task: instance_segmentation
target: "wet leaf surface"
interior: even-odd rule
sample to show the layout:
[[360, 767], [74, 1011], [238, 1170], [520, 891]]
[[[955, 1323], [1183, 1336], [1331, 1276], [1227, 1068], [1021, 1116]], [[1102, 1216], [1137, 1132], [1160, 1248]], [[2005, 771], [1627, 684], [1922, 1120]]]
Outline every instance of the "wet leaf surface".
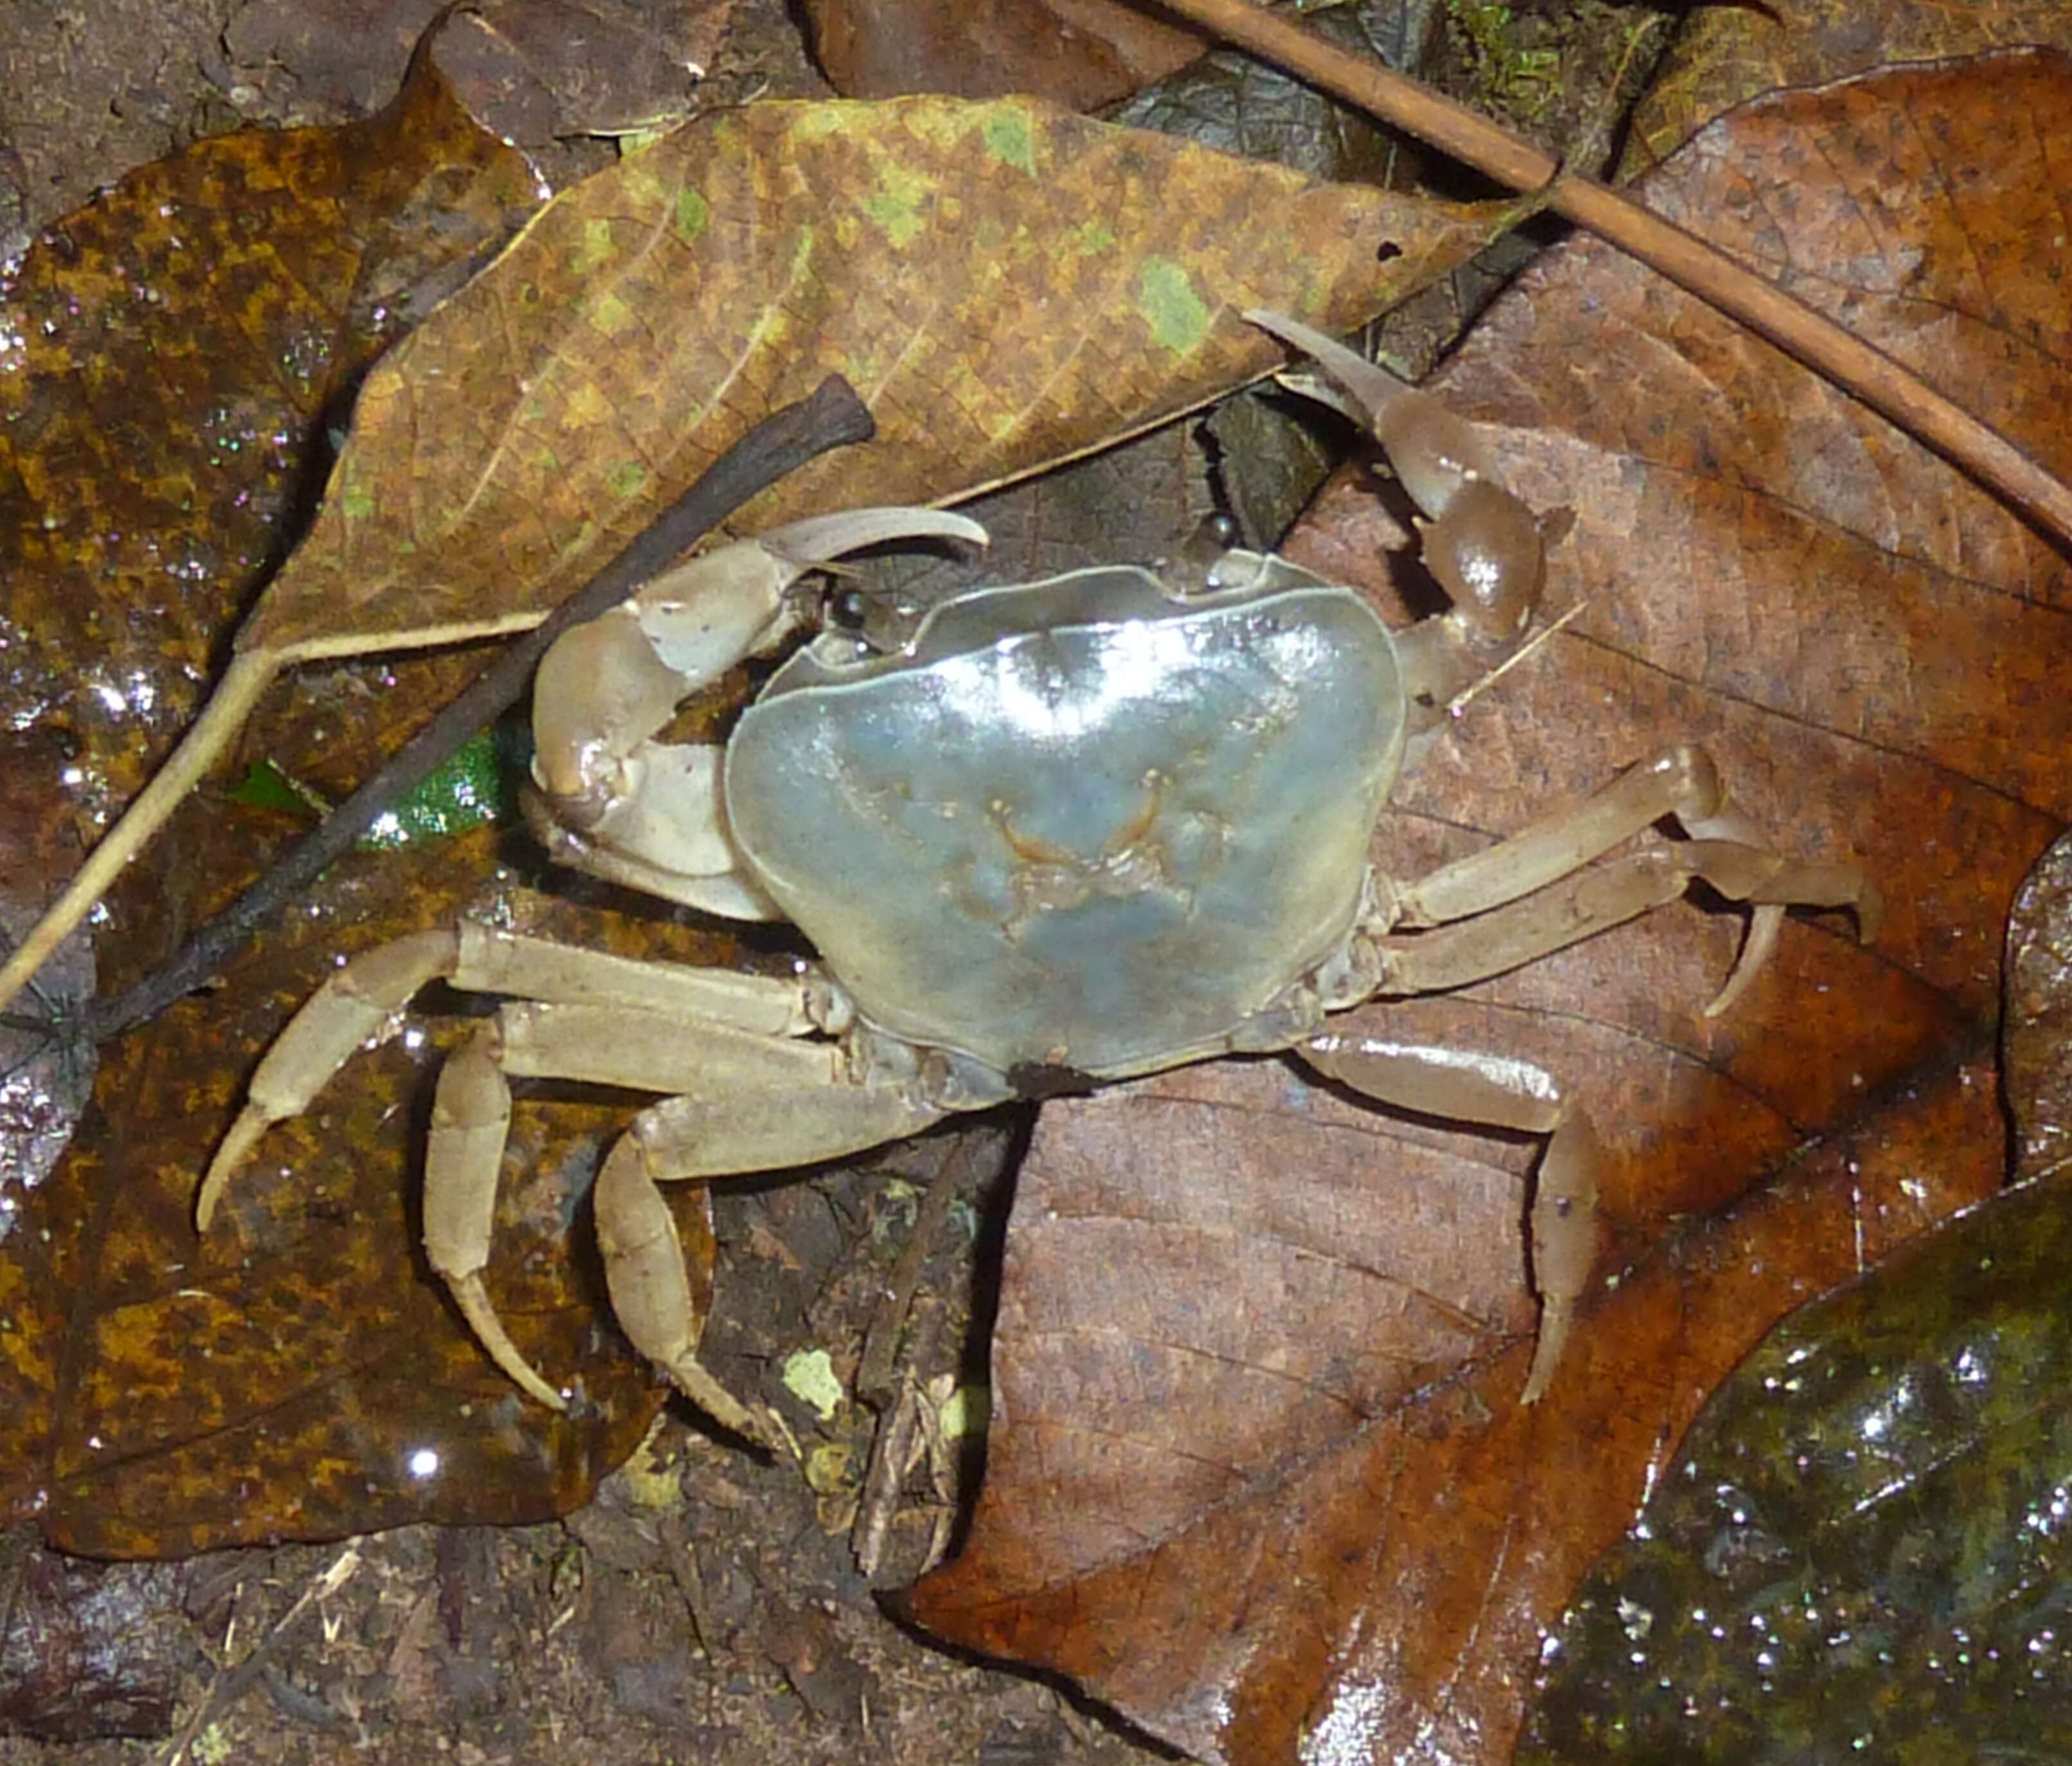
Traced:
[[2072, 1675], [2066, 1599], [2072, 1475], [2064, 1273], [2072, 1253], [2072, 1196], [2062, 1172], [2072, 1049], [2063, 1032], [2072, 998], [2064, 954], [2072, 937], [2072, 847], [2060, 841], [2016, 898], [2008, 940], [2005, 1085], [2029, 1181], [1925, 1237], [1862, 1280], [1791, 1315], [1715, 1395], [1677, 1450], [1632, 1534], [1589, 1573], [1558, 1630], [1519, 1759], [1531, 1763], [1629, 1758], [1801, 1763], [1906, 1758], [2054, 1758], [2072, 1747]]
[[242, 134], [215, 138], [130, 175], [101, 198], [52, 225], [0, 285], [0, 529], [10, 584], [0, 679], [10, 722], [44, 741], [43, 777], [72, 788], [85, 842], [101, 816], [134, 792], [197, 706], [225, 626], [287, 548], [323, 469], [323, 415], [376, 353], [498, 245], [536, 197], [523, 158], [480, 131], [435, 78], [426, 78], [380, 117], [342, 130]]
[[[1519, 1220], [1532, 1148], [1373, 1112], [1276, 1063], [1223, 1063], [1044, 1110], [1017, 1196], [996, 1346], [989, 1478], [964, 1558], [917, 1591], [923, 1621], [964, 1644], [1066, 1671], [1154, 1732], [1204, 1759], [1504, 1760], [1518, 1729], [1542, 1636], [1594, 1558], [1621, 1535], [1706, 1394], [1776, 1319], [2001, 1182], [2006, 1141], [1993, 1082], [2001, 926], [2021, 875], [2066, 825], [2069, 574], [2065, 561], [1976, 488], [1770, 350], [1591, 241], [1544, 260], [1490, 315], [1439, 383], [1456, 406], [1490, 424], [1512, 483], [1537, 506], [1572, 505], [1577, 525], [1552, 560], [1548, 611], [1581, 615], [1420, 745], [1380, 833], [1380, 862], [1411, 875], [1483, 844], [1678, 740], [1704, 743], [1741, 803], [1786, 851], [1860, 857], [1891, 907], [1873, 948], [1832, 924], [1794, 921], [1759, 985], [1724, 1018], [1698, 1015], [1729, 968], [1741, 922], [1701, 901], [1682, 904], [1460, 996], [1364, 1010], [1350, 1023], [1527, 1059], [1571, 1081], [1607, 1142], [1601, 1281], [1547, 1401], [1519, 1407], [1531, 1315], [1522, 1284]], [[2044, 54], [1899, 74], [1763, 101], [1713, 126], [1645, 192], [1971, 402], [2062, 472], [2068, 310], [2049, 244], [2067, 194], [2054, 131], [2072, 95], [2064, 63]], [[1363, 472], [1329, 490], [1289, 550], [1325, 573], [1369, 582], [1396, 615], [1429, 596], [1408, 569], [1385, 582], [1372, 561], [1395, 538]], [[2008, 104], [2038, 126], [2016, 143], [2003, 126]]]
[[838, 91], [846, 97], [875, 99], [931, 91], [977, 99], [1028, 93], [1074, 109], [1091, 110], [1127, 96], [1198, 57], [1205, 47], [1202, 37], [1149, 10], [1117, 0], [804, 0], [816, 58]]
[[[277, 1143], [273, 1192], [255, 1182], [230, 1229], [199, 1249], [186, 1219], [193, 1184], [253, 1054], [343, 949], [477, 905], [533, 916], [509, 883], [484, 882], [498, 835], [355, 859], [337, 867], [307, 912], [241, 964], [221, 996], [201, 996], [109, 1052], [73, 1152], [47, 1178], [27, 1164], [9, 1173], [0, 1241], [0, 1512], [37, 1517], [51, 1539], [100, 1554], [181, 1552], [222, 1539], [342, 1530], [429, 1513], [537, 1516], [569, 1505], [639, 1435], [656, 1399], [598, 1331], [594, 1272], [565, 1263], [573, 1193], [531, 1197], [511, 1249], [545, 1267], [512, 1283], [513, 1311], [541, 1312], [540, 1331], [598, 1407], [557, 1433], [514, 1429], [507, 1398], [421, 1275], [404, 1151], [429, 1042], [393, 1045], [352, 1107]], [[229, 138], [135, 174], [35, 247], [10, 284], [4, 492], [15, 537], [6, 703], [17, 727], [6, 813], [38, 838], [11, 843], [8, 887], [35, 895], [73, 863], [64, 809], [126, 793], [181, 718], [245, 590], [294, 517], [323, 407], [413, 305], [495, 241], [532, 187], [522, 163], [421, 85], [395, 115], [349, 130]], [[97, 954], [103, 983], [118, 986], [170, 953], [185, 927], [224, 904], [296, 829], [286, 817], [198, 801], [112, 897]], [[313, 677], [275, 696], [252, 750], [327, 792], [358, 780], [397, 739], [370, 704], [407, 723], [475, 664], [450, 657], [404, 670]], [[597, 1106], [524, 1132], [556, 1175], [619, 1118]], [[10, 1117], [32, 1126], [64, 1114], [57, 1080], [18, 1066]], [[43, 1059], [79, 1064], [62, 1034]], [[667, 933], [622, 932], [639, 949]]]
[[[875, 502], [952, 500], [1151, 426], [1264, 371], [1274, 354], [1238, 314], [1247, 305], [1292, 307], [1349, 325], [1456, 261], [1482, 238], [1487, 217], [1354, 186], [1324, 185], [1139, 131], [1118, 130], [1019, 100], [989, 106], [928, 97], [868, 105], [762, 104], [693, 124], [558, 198], [499, 261], [381, 363], [360, 393], [351, 438], [312, 529], [239, 637], [242, 650], [339, 654], [528, 623], [590, 576], [756, 420], [840, 371], [858, 389], [879, 424], [874, 443], [817, 460], [749, 506], [737, 525], [749, 533], [805, 512]], [[1378, 241], [1401, 246], [1384, 266], [1374, 261]]]
[[[360, 1060], [312, 1116], [277, 1130], [224, 1201], [228, 1217], [199, 1242], [191, 1225], [193, 1188], [258, 1051], [342, 954], [472, 912], [629, 953], [725, 957], [713, 941], [536, 899], [495, 865], [498, 829], [354, 856], [337, 866], [285, 932], [261, 941], [213, 994], [195, 997], [105, 1052], [93, 1105], [57, 1173], [30, 1196], [0, 1254], [0, 1391], [15, 1426], [0, 1467], [0, 1500], [13, 1515], [35, 1514], [53, 1542], [97, 1555], [179, 1555], [228, 1542], [336, 1534], [418, 1518], [523, 1521], [566, 1510], [637, 1443], [660, 1397], [607, 1327], [583, 1202], [601, 1142], [624, 1124], [626, 1105], [609, 1099], [521, 1105], [510, 1157], [524, 1167], [502, 1196], [493, 1291], [518, 1340], [579, 1394], [569, 1418], [535, 1414], [486, 1363], [422, 1263], [416, 1194], [428, 1069], [468, 1026], [432, 1006], [379, 1052]], [[249, 879], [286, 818], [198, 806], [171, 834], [172, 865], [228, 891]], [[708, 1287], [712, 1253], [706, 1198], [680, 1197], [680, 1219]], [[204, 904], [163, 875], [153, 879], [163, 905]]]
[[2011, 920], [2007, 948], [2007, 993], [2004, 1046], [2004, 1085], [2014, 1125], [2014, 1176], [2019, 1179], [2044, 1177], [2062, 1169], [2072, 1149], [2072, 847], [2062, 841], [2048, 852], [2022, 887]]
[[183, 1679], [202, 1668], [203, 1658], [181, 1612], [195, 1575], [193, 1565], [95, 1565], [72, 1561], [38, 1547], [32, 1529], [18, 1529], [0, 1538], [0, 1734], [26, 1734], [54, 1741], [76, 1742], [102, 1736], [161, 1736], [170, 1728]]

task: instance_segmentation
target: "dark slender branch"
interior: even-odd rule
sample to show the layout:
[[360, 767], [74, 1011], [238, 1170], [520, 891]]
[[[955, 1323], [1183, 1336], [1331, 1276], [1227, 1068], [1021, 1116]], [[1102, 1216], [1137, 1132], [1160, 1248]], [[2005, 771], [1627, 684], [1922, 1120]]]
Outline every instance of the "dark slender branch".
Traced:
[[394, 800], [413, 788], [471, 736], [517, 700], [545, 649], [561, 632], [617, 605], [754, 495], [834, 447], [868, 440], [875, 431], [872, 418], [848, 382], [838, 375], [828, 377], [810, 397], [772, 414], [739, 439], [652, 525], [535, 629], [512, 640], [479, 677], [229, 908], [195, 934], [171, 961], [116, 996], [92, 1004], [85, 1015], [87, 1033], [97, 1042], [136, 1027], [214, 976], [232, 953], [273, 920], [360, 838]]

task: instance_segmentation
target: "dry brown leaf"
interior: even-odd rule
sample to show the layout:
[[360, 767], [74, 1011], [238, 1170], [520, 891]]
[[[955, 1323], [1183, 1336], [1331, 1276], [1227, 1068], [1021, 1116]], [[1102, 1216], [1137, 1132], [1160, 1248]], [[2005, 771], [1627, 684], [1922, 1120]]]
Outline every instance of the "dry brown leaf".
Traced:
[[1120, 99], [1198, 58], [1207, 46], [1202, 36], [1128, 0], [805, 0], [816, 55], [835, 88], [848, 97], [881, 98], [921, 92], [942, 92], [972, 99], [1027, 93], [1075, 110], [1092, 110]]
[[[1512, 483], [1539, 506], [1572, 505], [1577, 529], [1554, 556], [1549, 607], [1585, 611], [1426, 744], [1380, 834], [1383, 862], [1412, 871], [1483, 844], [1677, 740], [1704, 743], [1743, 805], [1787, 851], [1861, 857], [1892, 910], [1875, 947], [1796, 922], [1757, 989], [1721, 1019], [1697, 1015], [1730, 965], [1739, 917], [1685, 904], [1457, 998], [1371, 1009], [1354, 1020], [1528, 1058], [1573, 1081], [1607, 1138], [1605, 1278], [1547, 1402], [1519, 1408], [1528, 1322], [1517, 1251], [1527, 1148], [1366, 1111], [1271, 1063], [1189, 1070], [1083, 1104], [1046, 1106], [1018, 1192], [995, 1352], [996, 1413], [986, 1488], [965, 1556], [917, 1591], [921, 1616], [962, 1642], [1067, 1672], [1150, 1730], [1207, 1760], [1507, 1759], [1544, 1634], [1589, 1562], [1622, 1530], [1701, 1398], [1778, 1315], [2000, 1181], [2006, 1140], [1992, 1081], [2001, 924], [2022, 874], [2067, 820], [2072, 569], [1984, 492], [1760, 343], [1596, 242], [1577, 241], [1544, 260], [1490, 315], [1441, 388], [1493, 430]], [[2072, 71], [2041, 53], [1891, 74], [1753, 105], [1710, 127], [1644, 191], [1990, 416], [2059, 472], [2072, 466], [2062, 418], [2072, 323], [2058, 243], [2072, 198]], [[1367, 580], [1388, 529], [1356, 474], [1328, 494], [1290, 551], [1326, 574]]]
[[2025, 46], [2072, 47], [2072, 12], [2062, 0], [1993, 0], [1993, 3], [1952, 6], [1939, 0], [1881, 0], [1873, 9], [1838, 0], [1767, 0], [1760, 6], [1712, 6], [1694, 9], [1651, 92], [1633, 118], [1625, 167], [1630, 175], [1653, 167], [1720, 112], [1760, 93], [1861, 74], [1879, 67], [1976, 54], [1995, 48]]

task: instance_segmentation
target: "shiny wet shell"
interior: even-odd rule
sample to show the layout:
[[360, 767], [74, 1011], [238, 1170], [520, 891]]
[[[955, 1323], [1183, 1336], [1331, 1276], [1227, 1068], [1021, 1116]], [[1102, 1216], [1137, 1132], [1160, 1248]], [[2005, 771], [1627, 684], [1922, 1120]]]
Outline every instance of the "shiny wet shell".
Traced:
[[1178, 599], [1145, 570], [1115, 566], [962, 595], [935, 610], [907, 652], [875, 657], [831, 634], [787, 664], [740, 722], [725, 763], [727, 813], [736, 846], [870, 1022], [910, 1041], [959, 1049], [1000, 1071], [1050, 1065], [1108, 1077], [1214, 1049], [1342, 939], [1357, 907], [1371, 831], [1400, 764], [1405, 711], [1401, 676], [1388, 630], [1356, 594], [1279, 561], [1234, 554], [1222, 570], [1241, 586]]

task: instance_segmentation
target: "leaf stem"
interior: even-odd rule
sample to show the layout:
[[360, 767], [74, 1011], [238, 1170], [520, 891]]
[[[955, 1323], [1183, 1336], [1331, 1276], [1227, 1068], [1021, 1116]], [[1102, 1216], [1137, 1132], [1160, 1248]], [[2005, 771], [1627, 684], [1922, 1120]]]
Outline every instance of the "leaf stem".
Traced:
[[2072, 489], [1987, 423], [1927, 385], [1914, 372], [1696, 237], [1593, 179], [1570, 171], [1528, 141], [1399, 73], [1329, 43], [1303, 27], [1239, 0], [1162, 0], [1170, 10], [1433, 145], [1513, 189], [1542, 196], [1551, 209], [1596, 233], [1763, 336], [1956, 464], [2054, 539], [2062, 549], [2072, 550]]
[[[191, 937], [171, 961], [112, 998], [96, 1002], [85, 1015], [88, 1033], [97, 1042], [135, 1027], [211, 978], [241, 945], [272, 921], [371, 825], [389, 802], [413, 788], [478, 731], [518, 699], [543, 652], [564, 630], [597, 617], [618, 603], [751, 498], [786, 475], [832, 447], [869, 439], [875, 431], [870, 414], [845, 379], [834, 374], [808, 397], [771, 414], [742, 437], [660, 517], [532, 630], [512, 640], [480, 675], [228, 908]], [[283, 661], [282, 652], [253, 651], [240, 656], [203, 715], [228, 735]], [[87, 891], [76, 879], [60, 904], [80, 899], [73, 919], [38, 947], [45, 954], [112, 878], [138, 838], [96, 871], [101, 855], [173, 769], [170, 761], [88, 862], [100, 882]], [[202, 753], [199, 723], [175, 752], [175, 760], [195, 751], [143, 836], [150, 833], [213, 758], [216, 744]], [[0, 978], [18, 988], [34, 971], [21, 960], [59, 911], [54, 905]], [[232, 681], [254, 682], [232, 712], [218, 709]]]
[[146, 785], [88, 855], [84, 864], [0, 967], [0, 1010], [10, 1002], [115, 881], [124, 866], [174, 811], [232, 739], [278, 670], [273, 657], [257, 653], [236, 657], [193, 723]]

